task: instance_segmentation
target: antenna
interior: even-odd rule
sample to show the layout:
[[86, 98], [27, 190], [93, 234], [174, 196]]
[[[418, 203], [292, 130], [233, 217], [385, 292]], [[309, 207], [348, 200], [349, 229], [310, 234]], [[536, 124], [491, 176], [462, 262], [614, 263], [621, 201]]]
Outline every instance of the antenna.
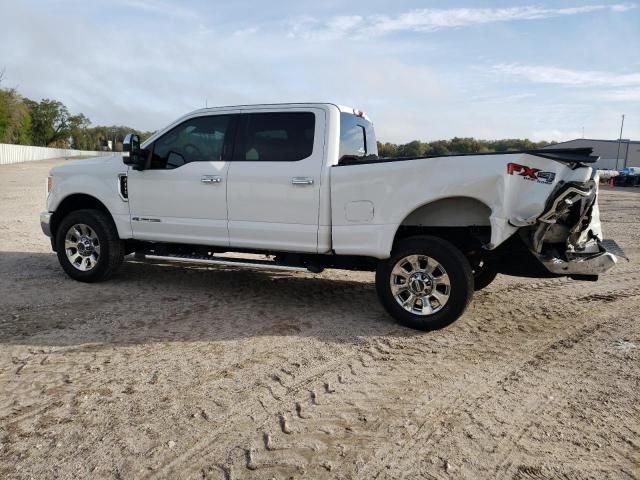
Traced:
[[616, 171], [618, 168], [618, 163], [620, 151], [620, 148], [622, 140], [622, 136], [624, 124], [625, 115], [623, 113], [622, 115], [622, 119], [620, 133], [618, 141], [618, 149], [616, 159]]

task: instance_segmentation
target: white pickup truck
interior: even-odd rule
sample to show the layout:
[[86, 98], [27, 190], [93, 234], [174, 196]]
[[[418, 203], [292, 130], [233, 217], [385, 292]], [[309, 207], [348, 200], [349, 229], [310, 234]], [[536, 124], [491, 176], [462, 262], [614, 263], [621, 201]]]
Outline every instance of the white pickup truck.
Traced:
[[[76, 161], [52, 169], [48, 181], [47, 211], [40, 214], [41, 225], [67, 274], [77, 280], [94, 283], [111, 275], [127, 255], [164, 261], [234, 265], [255, 268], [319, 271], [334, 268], [376, 271], [376, 290], [385, 309], [402, 324], [426, 330], [447, 326], [464, 312], [475, 291], [488, 285], [498, 273], [533, 277], [564, 276], [591, 281], [616, 264], [622, 253], [614, 242], [603, 240], [599, 219], [596, 171], [587, 165], [596, 160], [587, 149], [569, 149], [413, 158], [379, 158], [373, 125], [362, 112], [325, 102], [212, 108], [194, 111], [156, 133], [141, 146], [137, 135], [127, 136], [124, 155]], [[227, 251], [265, 255], [264, 259], [251, 259], [220, 256]]]

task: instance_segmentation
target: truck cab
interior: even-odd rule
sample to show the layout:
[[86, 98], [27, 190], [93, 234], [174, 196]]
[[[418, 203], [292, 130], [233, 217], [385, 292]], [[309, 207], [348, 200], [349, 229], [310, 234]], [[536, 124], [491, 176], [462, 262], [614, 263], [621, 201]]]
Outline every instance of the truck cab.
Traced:
[[178, 239], [185, 243], [267, 250], [280, 249], [297, 252], [326, 253], [331, 250], [330, 185], [330, 169], [344, 155], [355, 157], [377, 156], [377, 147], [373, 126], [365, 116], [345, 107], [323, 104], [288, 104], [199, 110], [184, 117], [156, 134], [142, 145], [128, 174], [129, 208], [131, 216], [131, 237], [160, 242], [174, 242]]

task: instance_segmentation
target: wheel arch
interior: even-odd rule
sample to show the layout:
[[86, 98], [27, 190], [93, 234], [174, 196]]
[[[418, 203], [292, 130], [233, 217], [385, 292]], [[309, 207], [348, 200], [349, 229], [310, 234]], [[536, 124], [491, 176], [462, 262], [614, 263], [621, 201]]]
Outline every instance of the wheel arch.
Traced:
[[415, 208], [407, 214], [397, 228], [393, 240], [393, 247], [398, 242], [408, 237], [418, 235], [433, 235], [449, 241], [464, 251], [475, 248], [479, 248], [484, 244], [489, 242], [491, 235], [491, 220], [492, 210], [487, 204], [473, 197], [461, 196], [451, 196], [427, 202]]
[[116, 227], [115, 222], [111, 213], [104, 203], [97, 198], [91, 195], [82, 193], [75, 193], [67, 196], [58, 205], [51, 218], [51, 230], [52, 238], [56, 238], [58, 228], [62, 220], [71, 212], [83, 209], [93, 209], [101, 211], [106, 214], [113, 226]]

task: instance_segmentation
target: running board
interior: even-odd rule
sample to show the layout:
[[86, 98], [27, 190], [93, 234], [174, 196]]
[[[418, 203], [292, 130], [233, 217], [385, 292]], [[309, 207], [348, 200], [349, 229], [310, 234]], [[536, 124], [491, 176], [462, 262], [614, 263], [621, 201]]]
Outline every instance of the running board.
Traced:
[[147, 254], [142, 258], [150, 260], [155, 260], [184, 263], [202, 265], [210, 265], [231, 266], [244, 268], [270, 270], [283, 271], [309, 271], [304, 267], [281, 265], [277, 264], [272, 261], [264, 260], [252, 260], [231, 258], [219, 257], [200, 257], [172, 255], [164, 256]]

